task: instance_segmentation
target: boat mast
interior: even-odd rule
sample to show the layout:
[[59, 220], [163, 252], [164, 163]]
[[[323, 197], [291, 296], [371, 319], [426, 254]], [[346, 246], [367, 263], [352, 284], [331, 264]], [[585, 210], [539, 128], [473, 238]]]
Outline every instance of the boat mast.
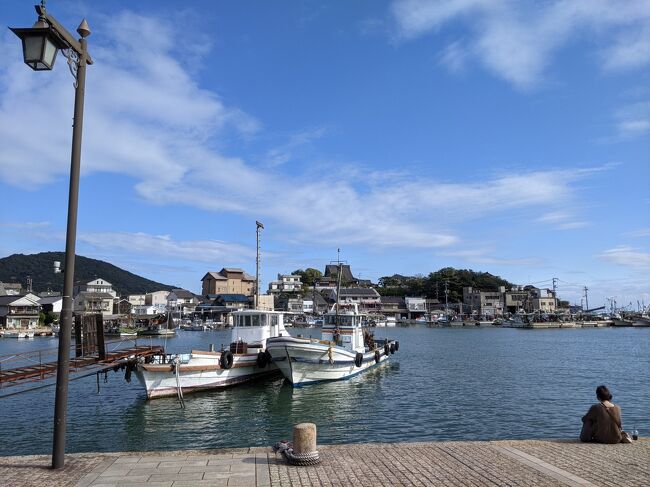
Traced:
[[338, 264], [337, 287], [336, 298], [335, 319], [336, 327], [338, 327], [339, 321], [339, 299], [341, 282], [342, 266], [340, 259], [340, 249], [337, 249], [337, 260]]
[[265, 229], [262, 223], [256, 220], [256, 244], [257, 248], [256, 255], [256, 291], [255, 298], [254, 309], [259, 309], [260, 295], [259, 276], [260, 260], [260, 244], [259, 240], [260, 236], [260, 229]]

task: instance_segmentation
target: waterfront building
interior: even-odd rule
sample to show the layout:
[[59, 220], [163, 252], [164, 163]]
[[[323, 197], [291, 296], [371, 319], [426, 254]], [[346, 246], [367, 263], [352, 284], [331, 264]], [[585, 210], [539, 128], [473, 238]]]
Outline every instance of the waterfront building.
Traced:
[[551, 290], [547, 289], [530, 288], [529, 290], [530, 300], [529, 298], [530, 307], [526, 311], [532, 312], [539, 311], [543, 313], [552, 313], [556, 311], [557, 307], [557, 302], [555, 293]]
[[397, 319], [401, 318], [407, 315], [407, 312], [405, 298], [400, 296], [380, 296], [380, 311], [384, 316], [389, 317], [394, 317]]
[[[326, 265], [324, 274], [322, 278], [318, 279], [315, 285], [316, 289], [321, 289], [336, 288], [338, 283], [338, 279], [339, 265], [335, 264]], [[373, 285], [370, 280], [364, 280], [353, 276], [350, 265], [341, 265], [341, 286], [358, 287], [369, 287]]]
[[23, 328], [32, 329], [38, 327], [39, 317], [39, 313], [41, 308], [38, 302], [38, 297], [32, 294], [18, 295], [0, 296], [0, 327], [7, 329]]
[[289, 293], [301, 291], [302, 285], [301, 276], [293, 274], [289, 275], [283, 274], [278, 274], [277, 280], [269, 282], [269, 293], [289, 292]]
[[112, 298], [117, 298], [117, 293], [113, 289], [111, 283], [101, 278], [98, 278], [93, 280], [86, 283], [75, 285], [73, 291], [73, 297], [82, 292], [108, 294], [112, 296]]
[[199, 303], [199, 299], [191, 292], [183, 289], [174, 289], [167, 295], [167, 309], [168, 311], [181, 316], [192, 313]]
[[516, 313], [525, 310], [527, 299], [528, 301], [528, 293], [521, 287], [516, 287], [504, 293], [504, 298], [505, 310], [509, 313]]
[[212, 304], [214, 306], [220, 306], [232, 309], [249, 309], [252, 305], [252, 298], [243, 294], [224, 294], [217, 294]]
[[136, 306], [132, 306], [131, 310], [132, 314], [137, 316], [154, 315], [159, 314], [163, 311], [159, 307], [151, 305], [140, 305]]
[[127, 296], [127, 299], [129, 303], [133, 306], [144, 306], [146, 303], [146, 294], [132, 294]]
[[405, 297], [404, 300], [407, 312], [407, 318], [408, 320], [420, 318], [426, 315], [427, 310], [426, 303], [426, 299], [421, 297]]
[[[350, 287], [340, 289], [338, 300], [339, 304], [344, 305], [357, 304], [361, 313], [377, 313], [381, 308], [381, 298], [378, 292], [373, 288]], [[336, 289], [329, 290], [329, 298], [332, 302], [336, 302]]]
[[252, 296], [255, 291], [256, 279], [239, 268], [224, 268], [217, 272], [207, 272], [202, 279], [202, 295], [207, 296], [213, 294], [242, 294], [246, 296]]
[[504, 309], [504, 297], [505, 289], [502, 285], [497, 291], [483, 291], [468, 287], [463, 287], [463, 304], [470, 307], [472, 314], [489, 319], [498, 317], [503, 315]]
[[167, 308], [167, 298], [171, 292], [162, 290], [149, 293], [145, 294], [145, 306], [149, 307], [153, 307], [155, 310], [155, 314], [166, 312]]
[[101, 314], [105, 316], [113, 314], [113, 304], [116, 297], [111, 294], [105, 292], [81, 291], [75, 295], [73, 302], [73, 310], [75, 314]]
[[43, 312], [47, 312], [57, 314], [61, 314], [63, 298], [61, 295], [54, 295], [52, 296], [41, 296], [38, 301], [41, 307]]

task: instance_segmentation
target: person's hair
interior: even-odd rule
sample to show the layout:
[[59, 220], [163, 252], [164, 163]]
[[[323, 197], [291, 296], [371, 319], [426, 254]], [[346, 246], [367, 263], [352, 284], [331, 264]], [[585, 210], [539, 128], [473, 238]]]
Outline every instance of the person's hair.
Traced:
[[604, 385], [601, 385], [596, 388], [596, 394], [598, 399], [602, 401], [610, 401], [613, 397], [608, 388]]

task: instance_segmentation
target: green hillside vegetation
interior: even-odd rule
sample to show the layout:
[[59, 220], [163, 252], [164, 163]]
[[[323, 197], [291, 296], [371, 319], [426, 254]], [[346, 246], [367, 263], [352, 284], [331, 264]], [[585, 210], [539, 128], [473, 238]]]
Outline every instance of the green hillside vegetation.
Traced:
[[405, 276], [397, 274], [380, 278], [378, 291], [381, 295], [392, 296], [421, 296], [429, 298], [436, 298], [443, 303], [445, 299], [445, 281], [448, 282], [449, 295], [448, 299], [450, 303], [462, 301], [462, 288], [468, 286], [485, 291], [498, 290], [499, 286], [505, 286], [508, 290], [513, 284], [504, 279], [486, 272], [480, 272], [464, 269], [459, 270], [447, 267], [431, 273], [427, 276], [420, 275], [412, 276]]
[[[53, 261], [60, 261], [63, 267], [64, 261], [64, 252], [44, 252], [30, 255], [16, 254], [0, 259], [0, 282], [20, 282], [25, 288], [28, 275], [32, 280], [32, 287], [34, 292], [50, 291], [63, 292], [63, 274], [53, 274]], [[170, 290], [175, 287], [160, 283], [139, 276], [106, 262], [77, 255], [75, 263], [75, 284], [88, 282], [96, 278], [101, 278], [111, 283], [115, 291], [120, 295], [145, 293], [160, 290]]]

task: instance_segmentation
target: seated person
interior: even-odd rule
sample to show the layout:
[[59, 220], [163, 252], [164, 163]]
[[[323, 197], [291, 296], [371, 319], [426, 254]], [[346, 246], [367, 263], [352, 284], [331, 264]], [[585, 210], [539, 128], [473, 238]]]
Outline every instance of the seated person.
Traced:
[[621, 426], [621, 410], [619, 406], [615, 405], [611, 402], [612, 395], [606, 386], [601, 385], [596, 388], [596, 395], [599, 403], [592, 405], [585, 416], [582, 419], [583, 425], [580, 437], [581, 442], [592, 442], [610, 444], [620, 443], [622, 439]]

